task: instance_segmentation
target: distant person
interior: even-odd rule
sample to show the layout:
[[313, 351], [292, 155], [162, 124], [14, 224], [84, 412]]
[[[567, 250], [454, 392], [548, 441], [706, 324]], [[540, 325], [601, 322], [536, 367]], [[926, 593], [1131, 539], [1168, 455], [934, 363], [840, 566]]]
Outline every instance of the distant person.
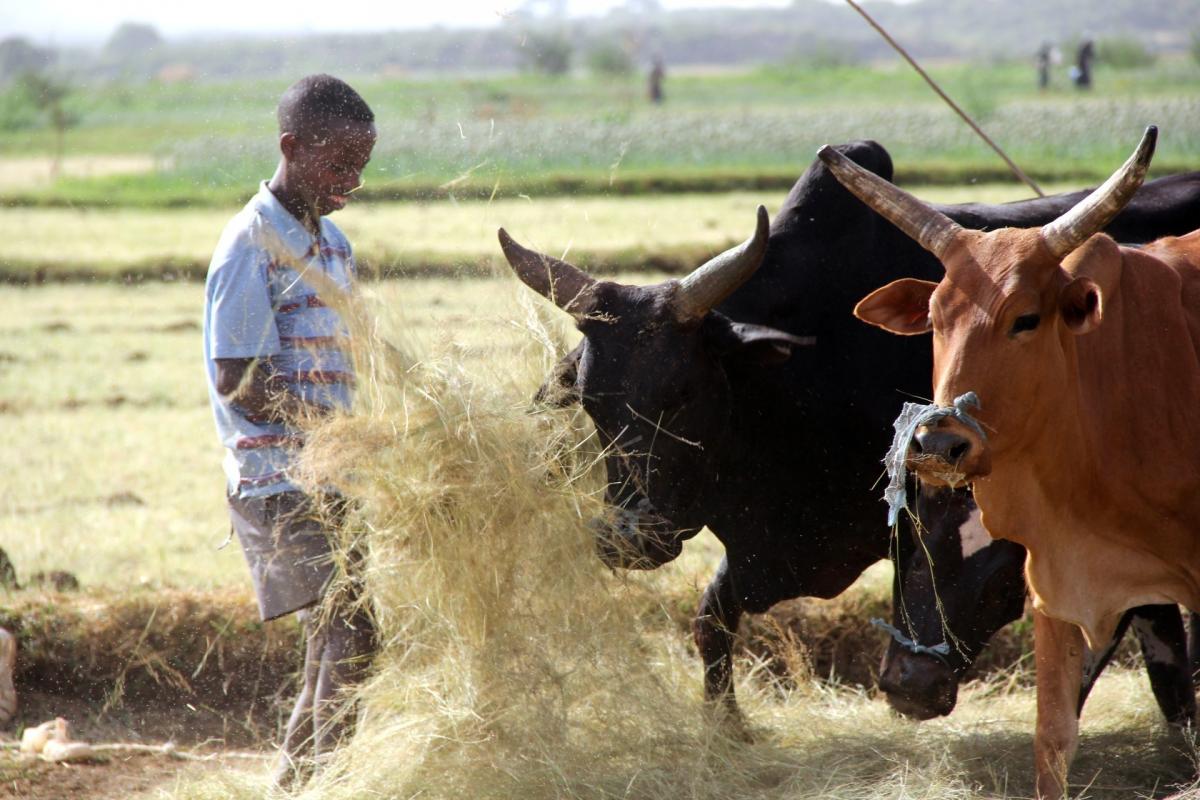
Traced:
[[329, 531], [345, 501], [335, 497], [307, 497], [288, 475], [303, 439], [299, 421], [349, 407], [354, 376], [352, 361], [343, 346], [348, 332], [341, 318], [304, 279], [306, 271], [317, 271], [344, 289], [350, 287], [355, 265], [347, 238], [325, 216], [343, 207], [359, 184], [377, 138], [373, 112], [357, 92], [344, 82], [328, 75], [309, 75], [287, 89], [277, 107], [280, 159], [274, 175], [226, 226], [210, 263], [206, 286], [204, 352], [210, 398], [220, 439], [227, 449], [224, 462], [230, 516], [249, 567], [261, 618], [266, 622], [298, 611], [305, 631], [304, 684], [287, 725], [274, 778], [277, 785], [288, 789], [307, 776], [345, 731], [335, 694], [361, 681], [376, 645], [373, 622], [347, 590], [317, 609], [335, 573]]
[[1036, 54], [1037, 81], [1039, 90], [1044, 90], [1048, 88], [1050, 77], [1050, 72], [1052, 61], [1053, 46], [1048, 42], [1044, 42], [1038, 50]]
[[665, 77], [665, 68], [663, 60], [661, 56], [656, 56], [653, 61], [652, 67], [649, 74], [648, 81], [648, 95], [651, 102], [656, 104], [660, 104], [664, 101], [663, 84]]
[[1076, 63], [1071, 70], [1071, 77], [1077, 88], [1084, 90], [1090, 89], [1092, 84], [1092, 68], [1095, 57], [1094, 42], [1090, 39], [1084, 39], [1078, 49]]

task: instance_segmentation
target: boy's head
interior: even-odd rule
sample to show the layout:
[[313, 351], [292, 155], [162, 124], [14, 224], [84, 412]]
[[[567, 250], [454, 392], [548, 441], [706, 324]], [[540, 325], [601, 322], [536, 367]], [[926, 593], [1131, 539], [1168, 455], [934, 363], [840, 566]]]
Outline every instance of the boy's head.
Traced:
[[329, 75], [317, 74], [302, 78], [286, 90], [279, 103], [277, 113], [279, 123], [282, 166], [289, 190], [308, 207], [323, 215], [344, 207], [350, 193], [360, 185], [362, 171], [369, 160], [376, 138], [373, 112], [359, 94], [346, 83]]

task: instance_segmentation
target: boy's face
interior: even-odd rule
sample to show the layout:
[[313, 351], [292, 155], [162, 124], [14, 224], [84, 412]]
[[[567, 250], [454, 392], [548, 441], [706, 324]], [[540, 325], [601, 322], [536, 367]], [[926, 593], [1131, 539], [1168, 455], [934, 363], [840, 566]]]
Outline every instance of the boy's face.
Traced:
[[369, 161], [376, 139], [376, 130], [372, 123], [343, 120], [334, 120], [318, 132], [301, 134], [284, 133], [280, 139], [281, 150], [286, 160], [287, 177], [291, 189], [322, 216], [344, 207], [348, 200], [348, 195], [361, 184], [362, 171]]

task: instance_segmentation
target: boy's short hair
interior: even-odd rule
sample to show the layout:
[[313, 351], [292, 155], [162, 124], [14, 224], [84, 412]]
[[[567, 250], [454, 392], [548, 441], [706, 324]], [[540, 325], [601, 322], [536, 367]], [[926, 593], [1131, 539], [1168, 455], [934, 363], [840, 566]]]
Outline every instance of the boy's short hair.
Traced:
[[362, 97], [344, 81], [326, 74], [314, 74], [302, 78], [287, 89], [281, 98], [277, 108], [277, 115], [280, 134], [287, 133], [299, 134], [303, 131], [319, 130], [331, 121], [344, 120], [367, 123], [374, 123], [374, 114]]

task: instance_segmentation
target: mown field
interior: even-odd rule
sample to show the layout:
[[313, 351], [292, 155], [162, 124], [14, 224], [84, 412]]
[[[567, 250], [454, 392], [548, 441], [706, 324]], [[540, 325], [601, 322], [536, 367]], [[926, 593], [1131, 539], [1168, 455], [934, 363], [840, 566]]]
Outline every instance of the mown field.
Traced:
[[[507, 270], [497, 246], [496, 231], [501, 225], [525, 244], [543, 248], [602, 274], [642, 269], [648, 264], [669, 273], [683, 271], [750, 234], [755, 206], [763, 202], [773, 214], [785, 198], [785, 189], [715, 194], [672, 194], [617, 198], [589, 196], [452, 201], [371, 202], [352, 205], [336, 218], [354, 244], [358, 261], [368, 273], [396, 277], [479, 277]], [[218, 235], [232, 212], [227, 209], [195, 208], [180, 209], [15, 207], [0, 213], [0, 235], [10, 244], [0, 258], [0, 280], [11, 283], [159, 279], [202, 279]], [[999, 202], [1031, 196], [1031, 191], [1017, 183], [962, 187], [940, 187], [921, 196], [953, 202], [971, 200]], [[1048, 185], [1051, 190], [1079, 189], [1079, 183]]]

